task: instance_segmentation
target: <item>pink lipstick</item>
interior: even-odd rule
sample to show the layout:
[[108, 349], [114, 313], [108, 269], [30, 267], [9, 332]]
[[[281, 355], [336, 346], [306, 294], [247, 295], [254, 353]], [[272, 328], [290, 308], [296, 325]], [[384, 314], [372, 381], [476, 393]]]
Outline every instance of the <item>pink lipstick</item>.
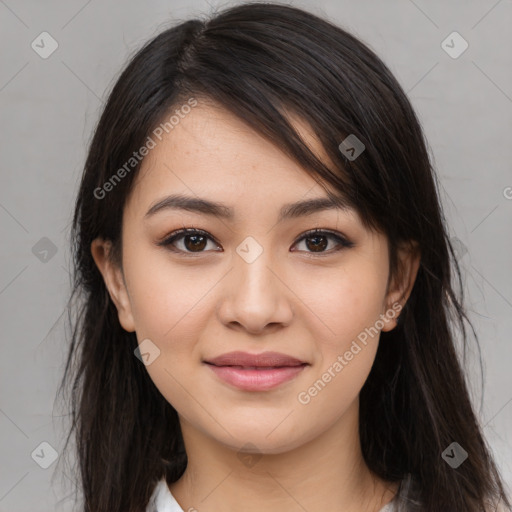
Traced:
[[292, 379], [302, 372], [309, 363], [287, 355], [275, 352], [266, 352], [259, 354], [253, 354], [237, 351], [224, 354], [204, 361], [220, 379], [237, 388], [247, 391], [263, 391], [272, 389]]

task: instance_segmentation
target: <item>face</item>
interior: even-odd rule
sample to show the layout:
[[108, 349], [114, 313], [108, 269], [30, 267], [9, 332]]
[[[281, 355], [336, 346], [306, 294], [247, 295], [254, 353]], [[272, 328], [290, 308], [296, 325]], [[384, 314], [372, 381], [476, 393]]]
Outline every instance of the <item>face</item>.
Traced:
[[[389, 260], [386, 236], [365, 230], [355, 210], [335, 208], [312, 210], [308, 214], [279, 216], [283, 208], [292, 203], [328, 198], [324, 189], [295, 162], [222, 108], [199, 103], [146, 155], [123, 213], [123, 252], [122, 271], [110, 265], [104, 255], [108, 245], [97, 239], [91, 249], [116, 305], [123, 329], [136, 332], [142, 352], [148, 353], [147, 371], [161, 393], [187, 423], [208, 437], [236, 450], [250, 442], [264, 453], [278, 453], [298, 447], [330, 430], [356, 402], [375, 358], [380, 331], [393, 329], [403, 301], [397, 301], [409, 293], [417, 267], [412, 264], [404, 282], [388, 284]], [[223, 204], [225, 208], [216, 215], [178, 208], [161, 202], [171, 194]], [[281, 354], [289, 360], [224, 360], [217, 367], [206, 362], [236, 350], [255, 356], [269, 351]], [[296, 126], [316, 153], [323, 158], [322, 149], [306, 126], [295, 120]], [[247, 369], [260, 364], [270, 369]], [[231, 216], [221, 215], [229, 209]]]

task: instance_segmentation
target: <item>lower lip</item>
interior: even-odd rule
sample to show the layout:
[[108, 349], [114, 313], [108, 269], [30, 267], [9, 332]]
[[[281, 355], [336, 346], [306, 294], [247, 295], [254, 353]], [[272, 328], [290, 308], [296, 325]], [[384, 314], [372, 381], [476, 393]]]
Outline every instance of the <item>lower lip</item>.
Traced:
[[291, 380], [304, 370], [306, 364], [298, 366], [282, 367], [278, 367], [274, 369], [257, 370], [236, 368], [228, 366], [216, 366], [211, 364], [207, 364], [216, 375], [224, 381], [240, 389], [248, 391], [265, 391], [276, 387], [287, 381]]

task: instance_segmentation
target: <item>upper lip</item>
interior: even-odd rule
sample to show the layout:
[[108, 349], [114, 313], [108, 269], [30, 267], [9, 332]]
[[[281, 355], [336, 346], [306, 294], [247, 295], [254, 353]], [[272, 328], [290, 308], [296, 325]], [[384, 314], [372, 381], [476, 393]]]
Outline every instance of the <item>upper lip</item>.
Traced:
[[239, 351], [233, 351], [204, 361], [217, 366], [236, 366], [259, 367], [272, 367], [297, 366], [307, 364], [303, 361], [285, 354], [274, 352], [264, 352], [259, 354], [255, 354]]

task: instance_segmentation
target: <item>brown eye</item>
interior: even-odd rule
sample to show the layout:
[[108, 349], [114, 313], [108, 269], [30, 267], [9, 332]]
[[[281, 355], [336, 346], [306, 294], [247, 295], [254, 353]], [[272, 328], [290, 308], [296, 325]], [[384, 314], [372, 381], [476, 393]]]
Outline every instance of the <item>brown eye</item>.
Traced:
[[[192, 228], [187, 228], [176, 231], [157, 245], [167, 247], [173, 252], [185, 254], [199, 254], [210, 251], [206, 250], [209, 241], [214, 242], [214, 246], [219, 247], [211, 235], [204, 231]], [[317, 229], [305, 233], [294, 245], [294, 246], [304, 241], [306, 249], [300, 251], [315, 255], [331, 254], [345, 248], [353, 247], [354, 243], [349, 241], [340, 234], [324, 230]], [[334, 241], [334, 247], [328, 250], [329, 245], [329, 241]], [[182, 246], [178, 246], [180, 242]]]
[[[315, 236], [306, 238], [306, 246], [311, 250], [315, 252], [319, 251], [317, 250], [323, 251], [328, 245], [327, 236], [316, 235]], [[308, 241], [312, 241], [310, 240], [314, 241], [312, 243], [308, 243]]]
[[[339, 234], [323, 230], [313, 230], [302, 236], [296, 243], [296, 244], [305, 240], [306, 252], [319, 254], [336, 252], [344, 248], [349, 248], [354, 246], [354, 243], [347, 240]], [[329, 245], [329, 240], [335, 241], [334, 248], [335, 249], [325, 250]]]
[[202, 235], [185, 235], [183, 238], [185, 247], [193, 252], [199, 251], [203, 250], [206, 246], [206, 237]]
[[[214, 239], [204, 231], [190, 228], [188, 229], [183, 229], [175, 232], [157, 245], [164, 246], [175, 252], [192, 253], [198, 253], [207, 252], [204, 250], [207, 246], [209, 241]], [[182, 242], [182, 247], [176, 247], [176, 242]]]

